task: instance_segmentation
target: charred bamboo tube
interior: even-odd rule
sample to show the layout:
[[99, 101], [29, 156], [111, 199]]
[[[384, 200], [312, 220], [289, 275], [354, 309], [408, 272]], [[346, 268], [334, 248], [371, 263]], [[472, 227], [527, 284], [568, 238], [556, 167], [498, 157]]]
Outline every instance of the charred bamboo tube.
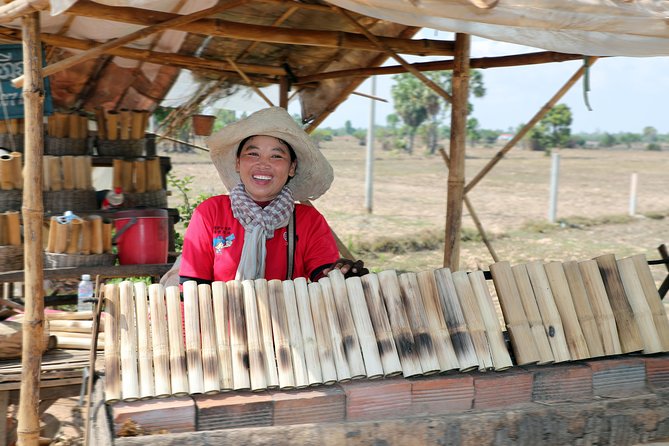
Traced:
[[303, 388], [308, 386], [309, 384], [306, 362], [304, 355], [304, 348], [298, 314], [293, 280], [283, 280], [283, 295], [286, 312], [291, 355], [293, 364], [293, 370], [295, 377], [295, 383], [297, 388]]
[[10, 190], [14, 189], [14, 180], [15, 176], [14, 169], [14, 163], [10, 154], [2, 154], [0, 157], [0, 188], [3, 190]]
[[399, 281], [402, 299], [407, 315], [417, 350], [423, 373], [425, 375], [436, 373], [441, 370], [434, 346], [434, 341], [429, 331], [426, 314], [415, 273], [404, 273], [399, 276]]
[[215, 281], [211, 284], [214, 313], [214, 319], [216, 327], [216, 341], [218, 357], [218, 365], [220, 380], [220, 386], [221, 390], [231, 390], [233, 387], [233, 378], [230, 339], [228, 327], [230, 326], [229, 305], [225, 283], [220, 281]]
[[271, 310], [269, 300], [269, 293], [266, 279], [256, 279], [254, 284], [258, 310], [258, 314], [262, 341], [262, 354], [264, 358], [264, 364], [266, 368], [265, 373], [267, 380], [267, 387], [271, 389], [279, 387], [279, 381], [277, 368], [275, 359], [272, 326]]
[[106, 127], [105, 132], [108, 140], [118, 140], [118, 129], [119, 113], [115, 111], [105, 111], [105, 121]]
[[277, 363], [279, 385], [281, 389], [290, 389], [295, 387], [295, 378], [293, 370], [288, 321], [288, 317], [286, 313], [286, 307], [284, 303], [283, 290], [283, 283], [279, 280], [271, 280], [267, 282], [268, 287], [269, 299], [276, 359]]
[[337, 374], [337, 380], [340, 382], [346, 382], [351, 380], [351, 373], [344, 349], [344, 344], [337, 313], [335, 301], [329, 277], [323, 277], [318, 282], [321, 288], [325, 311], [330, 332], [333, 357]]
[[325, 313], [325, 306], [322, 294], [322, 289], [319, 283], [310, 283], [308, 287], [310, 303], [316, 336], [323, 383], [327, 385], [334, 384], [337, 380], [337, 374], [333, 354], [329, 327], [327, 317]]
[[200, 319], [200, 331], [202, 339], [203, 390], [206, 394], [217, 393], [220, 389], [220, 381], [214, 315], [211, 286], [207, 284], [201, 284], [197, 286], [198, 296], [198, 307]]
[[74, 175], [74, 156], [61, 156], [62, 180], [62, 190], [73, 190], [75, 182]]
[[51, 216], [49, 223], [49, 230], [48, 235], [47, 246], [46, 251], [52, 253], [56, 253], [57, 232], [57, 228], [59, 224], [56, 216]]
[[120, 118], [119, 139], [126, 140], [130, 139], [131, 125], [132, 125], [131, 118], [131, 114], [130, 110], [126, 109], [121, 109], [119, 114]]
[[248, 357], [250, 381], [250, 386], [253, 391], [263, 390], [267, 388], [266, 370], [265, 359], [262, 350], [262, 339], [258, 315], [254, 284], [253, 280], [242, 280], [243, 301], [246, 325]]
[[307, 374], [309, 385], [321, 384], [323, 381], [316, 337], [308, 291], [307, 283], [305, 278], [297, 278], [293, 280], [294, 286], [298, 315], [302, 337]]
[[183, 283], [183, 301], [185, 341], [186, 364], [188, 373], [188, 386], [190, 394], [200, 394], [204, 392], [204, 384], [202, 358], [202, 352], [199, 315], [197, 282], [192, 280]]
[[133, 162], [133, 188], [136, 193], [143, 193], [147, 191], [146, 165], [145, 159], [140, 158]]
[[68, 240], [68, 244], [65, 252], [68, 254], [75, 254], [79, 253], [79, 247], [81, 235], [81, 229], [84, 222], [80, 219], [75, 218], [69, 223], [70, 229], [70, 234]]
[[70, 231], [70, 224], [66, 223], [62, 223], [58, 222], [56, 229], [56, 239], [54, 253], [63, 253], [66, 251], [68, 244], [68, 239]]
[[249, 369], [247, 360], [248, 356], [248, 350], [246, 334], [246, 315], [244, 309], [244, 303], [242, 286], [241, 282], [236, 280], [226, 282], [229, 307], [230, 323], [230, 338], [233, 380], [233, 389], [237, 390], [250, 389], [250, 380]]
[[360, 345], [366, 372], [366, 377], [370, 379], [380, 378], [384, 376], [384, 372], [369, 311], [366, 304], [364, 292], [361, 281], [359, 277], [351, 277], [345, 281], [349, 303]]
[[663, 351], [669, 351], [669, 320], [664, 306], [657, 290], [645, 254], [631, 256], [645, 296], [651, 311], [655, 325], [657, 331], [662, 343], [662, 347]]
[[184, 342], [183, 335], [184, 325], [183, 316], [181, 311], [179, 286], [170, 286], [165, 289], [167, 312], [168, 336], [169, 341], [170, 363], [170, 373], [172, 394], [178, 396], [183, 396], [189, 394], [189, 384], [186, 370]]
[[91, 215], [87, 217], [90, 223], [90, 250], [92, 254], [102, 254], [104, 251], [103, 247], [102, 224], [102, 218], [98, 215]]
[[171, 388], [170, 371], [170, 358], [168, 334], [166, 305], [164, 289], [161, 284], [151, 284], [149, 287], [149, 300], [151, 319], [151, 332], [152, 352], [155, 382], [155, 396], [160, 397], [166, 397], [172, 394]]
[[122, 396], [124, 401], [131, 401], [139, 398], [139, 387], [137, 361], [137, 333], [135, 311], [135, 303], [132, 282], [128, 281], [124, 281], [119, 284], [120, 315], [121, 365], [122, 387]]
[[105, 339], [104, 361], [105, 365], [105, 397], [107, 402], [113, 402], [121, 400], [120, 353], [120, 336], [119, 329], [120, 303], [117, 284], [106, 284], [104, 290], [104, 313], [102, 319], [104, 323]]
[[8, 234], [7, 239], [7, 244], [13, 246], [21, 246], [20, 216], [18, 211], [7, 211], [5, 213], [7, 225]]
[[139, 396], [143, 399], [155, 396], [154, 375], [153, 371], [152, 358], [153, 357], [150, 336], [149, 314], [147, 288], [145, 282], [135, 282], [133, 285], [135, 298], [137, 345], [139, 383]]

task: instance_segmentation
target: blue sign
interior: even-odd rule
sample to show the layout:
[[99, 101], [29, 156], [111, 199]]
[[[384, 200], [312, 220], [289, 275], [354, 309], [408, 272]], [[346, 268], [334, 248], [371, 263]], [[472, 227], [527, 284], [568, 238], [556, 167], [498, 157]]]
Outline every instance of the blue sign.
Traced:
[[[23, 49], [21, 44], [10, 44], [8, 45], [0, 45], [0, 120], [15, 118], [24, 118], [24, 100], [21, 88], [15, 88], [10, 81], [23, 74]], [[45, 96], [44, 105], [44, 115], [52, 115], [53, 109], [49, 80], [47, 77], [44, 81]], [[43, 50], [43, 61], [45, 56]]]

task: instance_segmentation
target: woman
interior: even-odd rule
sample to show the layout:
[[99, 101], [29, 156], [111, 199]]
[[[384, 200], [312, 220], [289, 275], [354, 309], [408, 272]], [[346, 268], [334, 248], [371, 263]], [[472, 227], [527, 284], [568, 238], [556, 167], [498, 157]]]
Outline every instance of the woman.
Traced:
[[346, 275], [360, 275], [367, 272], [362, 263], [340, 258], [333, 235], [323, 216], [313, 207], [294, 202], [318, 198], [329, 188], [333, 179], [333, 169], [309, 137], [283, 108], [271, 107], [257, 112], [224, 128], [209, 139], [212, 160], [230, 194], [212, 197], [199, 205], [193, 214], [185, 235], [179, 273], [181, 282], [195, 280], [201, 283], [262, 278], [271, 279], [292, 279], [296, 277], [307, 277], [315, 281], [337, 267]]

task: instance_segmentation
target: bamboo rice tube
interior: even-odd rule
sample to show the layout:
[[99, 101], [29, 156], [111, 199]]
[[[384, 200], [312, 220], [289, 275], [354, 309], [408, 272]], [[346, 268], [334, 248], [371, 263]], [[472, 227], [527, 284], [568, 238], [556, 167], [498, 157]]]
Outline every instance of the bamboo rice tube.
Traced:
[[378, 273], [378, 277], [381, 293], [385, 304], [393, 335], [402, 367], [403, 375], [405, 378], [422, 374], [422, 368], [406, 312], [402, 300], [400, 287], [398, 278], [395, 270], [388, 270]]
[[86, 220], [82, 220], [81, 231], [79, 252], [85, 255], [89, 255], [91, 250], [91, 225], [90, 221]]
[[4, 213], [0, 213], [0, 246], [5, 246], [9, 244], [9, 232], [7, 219], [7, 215]]
[[150, 326], [151, 330], [152, 354], [154, 370], [155, 396], [160, 397], [166, 397], [171, 395], [170, 360], [169, 344], [167, 320], [167, 314], [164, 287], [160, 284], [151, 284], [148, 289], [149, 293], [149, 301], [151, 320]]
[[112, 402], [119, 401], [121, 397], [120, 358], [120, 303], [119, 299], [118, 288], [116, 284], [106, 284], [104, 288], [104, 309], [102, 319], [104, 323], [105, 341], [104, 359], [105, 375], [105, 398], [106, 402]]
[[298, 315], [302, 337], [307, 374], [309, 385], [321, 384], [323, 381], [314, 325], [311, 308], [307, 283], [304, 277], [294, 279], [293, 283], [295, 292]]
[[130, 138], [134, 140], [140, 139], [144, 137], [145, 128], [144, 127], [144, 112], [137, 110], [133, 110], [131, 113], [131, 131]]
[[189, 394], [200, 394], [204, 392], [204, 384], [202, 358], [202, 352], [199, 315], [197, 281], [190, 280], [183, 283], [183, 298], [185, 342], [186, 348], [185, 347], [188, 382]]
[[318, 284], [321, 288], [321, 292], [322, 296], [329, 329], [333, 356], [337, 375], [338, 382], [347, 382], [351, 380], [351, 373], [344, 349], [344, 344], [337, 313], [335, 301], [329, 277], [324, 277], [318, 280]]
[[441, 371], [434, 346], [434, 341], [429, 331], [426, 314], [415, 273], [405, 273], [399, 275], [399, 282], [402, 299], [407, 315], [420, 361], [423, 374], [428, 375]]
[[182, 396], [189, 394], [189, 386], [186, 368], [183, 329], [183, 316], [181, 312], [180, 293], [178, 286], [169, 286], [165, 288], [169, 347], [171, 390], [173, 395]]
[[8, 129], [7, 120], [0, 120], [0, 134], [4, 134], [8, 133]]
[[149, 313], [147, 287], [144, 282], [135, 282], [133, 285], [135, 300], [137, 343], [138, 369], [139, 377], [139, 394], [140, 398], [147, 398], [155, 396], [154, 375], [152, 361], [152, 351], [149, 320]]
[[81, 230], [83, 223], [82, 219], [74, 218], [70, 223], [70, 234], [68, 240], [68, 244], [65, 252], [68, 254], [79, 254], [79, 249], [81, 234]]
[[61, 223], [59, 220], [56, 229], [56, 239], [54, 251], [56, 253], [63, 253], [66, 251], [68, 244], [68, 239], [71, 225], [68, 223]]
[[121, 109], [119, 114], [120, 118], [119, 120], [120, 124], [119, 131], [119, 139], [126, 140], [130, 139], [131, 125], [132, 125], [131, 118], [131, 114], [130, 110], [126, 109]]
[[106, 218], [102, 221], [102, 237], [103, 251], [106, 253], [112, 253], [112, 221]]
[[14, 189], [21, 190], [23, 189], [23, 174], [22, 157], [22, 153], [14, 151], [9, 154], [11, 156], [13, 177]]
[[594, 317], [600, 332], [605, 355], [617, 355], [623, 352], [618, 333], [615, 319], [598, 266], [596, 261], [592, 260], [578, 262], [579, 268], [588, 297], [592, 307]]
[[78, 114], [79, 128], [79, 138], [82, 139], [86, 139], [88, 136], [88, 116], [86, 113], [82, 112]]
[[578, 317], [563, 267], [561, 262], [550, 262], [544, 265], [544, 269], [552, 293], [561, 318], [570, 352], [570, 356], [574, 359], [585, 359], [591, 357]]
[[47, 124], [46, 128], [47, 132], [47, 135], [53, 137], [55, 133], [55, 120], [53, 115], [47, 117]]
[[291, 355], [293, 363], [293, 370], [295, 377], [295, 384], [297, 388], [303, 388], [309, 385], [306, 361], [304, 354], [304, 347], [298, 313], [293, 281], [291, 280], [283, 280], [283, 294], [284, 302], [288, 324], [288, 331]]
[[49, 166], [49, 174], [50, 186], [49, 190], [54, 191], [59, 191], [63, 189], [63, 181], [62, 172], [61, 161], [60, 157], [52, 156], [48, 158]]
[[80, 134], [80, 124], [78, 115], [73, 113], [67, 114], [67, 137], [74, 139], [81, 139], [82, 137]]
[[359, 340], [356, 331], [352, 313], [348, 299], [345, 279], [340, 270], [336, 269], [328, 274], [334, 298], [344, 344], [344, 349], [353, 380], [354, 379], [365, 377], [366, 372]]
[[91, 254], [102, 254], [104, 251], [103, 247], [102, 224], [102, 218], [98, 215], [89, 215], [87, 218], [90, 224], [90, 250]]
[[133, 190], [137, 193], [143, 193], [147, 191], [146, 164], [144, 159], [140, 158], [133, 161], [132, 178], [133, 176]]
[[605, 354], [600, 331], [595, 320], [590, 301], [589, 301], [577, 261], [569, 261], [562, 264], [563, 268], [581, 328], [591, 357], [599, 357]]
[[486, 335], [491, 354], [494, 370], [499, 371], [504, 370], [512, 366], [512, 362], [504, 340], [502, 329], [500, 325], [492, 298], [485, 278], [483, 272], [479, 270], [471, 272], [468, 276], [473, 292], [478, 303], [485, 329]]
[[656, 329], [661, 340], [663, 351], [669, 351], [669, 319], [657, 289], [645, 255], [639, 254], [631, 257], [634, 263], [637, 274], [652, 314]]
[[206, 394], [217, 393], [220, 389], [220, 382], [216, 338], [216, 334], [212, 296], [211, 286], [208, 284], [201, 284], [197, 286], [198, 294], [198, 301], [200, 321], [200, 331], [202, 339], [203, 388]]
[[256, 391], [267, 389], [265, 358], [262, 352], [262, 339], [258, 315], [254, 284], [253, 280], [242, 280], [243, 301], [246, 324], [247, 342], [250, 383], [251, 390]]
[[654, 323], [652, 314], [636, 271], [633, 259], [628, 257], [617, 261], [618, 268], [624, 288], [636, 321], [643, 344], [643, 353], [647, 354], [651, 354], [663, 351], [662, 343]]
[[270, 309], [274, 339], [275, 355], [277, 363], [279, 386], [282, 389], [290, 389], [295, 387], [295, 376], [294, 376], [289, 333], [288, 319], [284, 302], [282, 281], [274, 279], [267, 282], [268, 289]]
[[106, 130], [106, 118], [104, 110], [102, 107], [95, 107], [95, 119], [97, 126], [97, 134], [98, 138], [103, 140], [107, 139]]
[[643, 350], [643, 344], [637, 323], [634, 318], [634, 314], [622, 284], [615, 257], [612, 253], [593, 258], [597, 263], [616, 322], [616, 324], [623, 353], [628, 353]]
[[21, 133], [21, 122], [22, 120], [18, 118], [13, 118], [8, 120], [8, 130], [11, 135], [17, 135]]
[[83, 156], [74, 156], [73, 159], [73, 188], [76, 190], [87, 190], [87, 183], [88, 183], [86, 179], [87, 169], [86, 165], [87, 161], [87, 157]]
[[129, 160], [123, 160], [121, 166], [121, 187], [123, 192], [134, 192], [133, 181], [133, 161]]
[[123, 187], [123, 179], [122, 181], [124, 171], [123, 166], [124, 161], [118, 158], [112, 159], [112, 189], [121, 188]]
[[141, 130], [140, 138], [144, 138], [145, 134], [145, 131], [148, 125], [150, 116], [150, 112], [147, 110], [140, 110], [139, 113], [141, 114], [142, 118], [141, 126], [142, 132]]
[[269, 300], [269, 293], [266, 279], [256, 279], [254, 283], [259, 322], [262, 342], [261, 346], [264, 359], [265, 373], [267, 380], [268, 389], [279, 388], [279, 381], [276, 363], [272, 329], [271, 310]]
[[55, 253], [56, 248], [57, 234], [57, 225], [59, 224], [56, 216], [51, 216], [49, 223], [49, 229], [48, 236], [46, 252]]
[[47, 191], [51, 190], [51, 156], [44, 155], [43, 158], [42, 165], [43, 181], [42, 190]]
[[481, 316], [481, 311], [466, 271], [457, 271], [452, 273], [452, 277], [470, 335], [477, 355], [479, 366], [479, 370], [487, 370], [493, 368], [492, 357], [485, 329], [485, 325]]
[[20, 216], [18, 211], [8, 211], [5, 212], [7, 227], [7, 244], [13, 246], [21, 246]]
[[439, 297], [435, 278], [432, 270], [418, 272], [416, 277], [426, 314], [429, 331], [433, 340], [438, 361], [442, 372], [459, 369], [459, 363], [453, 347], [445, 320], [439, 304]]
[[244, 309], [244, 303], [242, 285], [240, 281], [236, 280], [226, 282], [229, 307], [230, 337], [231, 352], [233, 379], [233, 390], [239, 390], [250, 389], [250, 379], [248, 363], [248, 350], [246, 334], [246, 317]]
[[118, 129], [119, 113], [115, 111], [105, 111], [105, 125], [106, 123], [105, 132], [108, 140], [117, 140], [119, 135]]
[[14, 170], [14, 163], [10, 154], [2, 154], [0, 157], [0, 188], [3, 190], [14, 190], [14, 181], [15, 175]]
[[84, 170], [83, 179], [84, 183], [83, 184], [83, 190], [89, 190], [93, 189], [92, 178], [92, 172], [93, 168], [92, 163], [92, 157], [88, 155], [80, 157], [82, 160], [81, 165]]
[[156, 157], [146, 159], [146, 175], [147, 191], [154, 191], [162, 189], [162, 175], [160, 163], [160, 159]]
[[216, 327], [216, 339], [218, 358], [218, 365], [220, 380], [220, 390], [231, 390], [233, 387], [233, 378], [231, 352], [229, 328], [230, 324], [229, 315], [229, 306], [226, 287], [224, 282], [219, 281], [215, 281], [211, 284], [214, 313], [214, 320]]
[[62, 178], [62, 190], [73, 190], [75, 185], [74, 164], [74, 156], [61, 156]]
[[54, 136], [58, 138], [64, 138], [68, 136], [69, 126], [68, 118], [68, 114], [60, 112], [55, 112], [53, 116], [54, 116], [55, 120], [55, 132]]
[[120, 316], [120, 334], [122, 390], [122, 397], [124, 401], [131, 401], [139, 398], [139, 389], [137, 355], [137, 334], [135, 310], [135, 303], [132, 282], [128, 281], [124, 281], [119, 284]]
[[370, 379], [380, 378], [384, 376], [384, 372], [370, 315], [366, 304], [363, 287], [359, 277], [352, 277], [345, 280], [349, 303], [360, 345], [366, 372], [366, 377]]
[[334, 384], [337, 380], [337, 374], [333, 354], [329, 327], [322, 294], [322, 289], [319, 283], [308, 283], [309, 298], [316, 337], [323, 383], [327, 385]]

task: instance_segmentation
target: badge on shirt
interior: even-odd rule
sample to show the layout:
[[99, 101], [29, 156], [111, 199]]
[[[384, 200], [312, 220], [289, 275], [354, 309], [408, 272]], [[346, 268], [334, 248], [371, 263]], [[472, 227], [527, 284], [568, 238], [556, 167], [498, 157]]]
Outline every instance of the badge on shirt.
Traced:
[[213, 246], [215, 250], [215, 254], [222, 254], [223, 249], [230, 247], [232, 243], [235, 238], [235, 234], [231, 234], [225, 237], [223, 236], [217, 236], [213, 238]]

